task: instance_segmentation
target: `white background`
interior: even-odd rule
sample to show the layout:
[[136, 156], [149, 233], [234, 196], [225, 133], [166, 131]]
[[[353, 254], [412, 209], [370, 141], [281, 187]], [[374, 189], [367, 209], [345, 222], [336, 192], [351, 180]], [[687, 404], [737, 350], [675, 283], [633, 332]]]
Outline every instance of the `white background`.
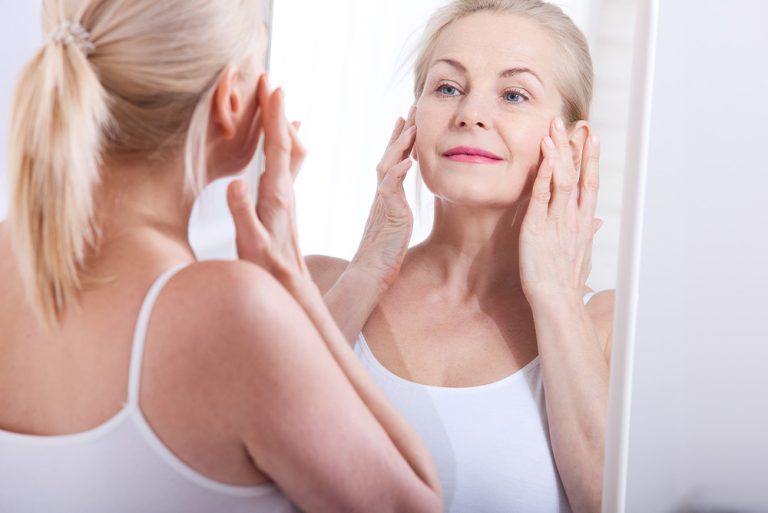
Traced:
[[[375, 188], [375, 169], [397, 115], [405, 115], [412, 101], [412, 77], [408, 58], [429, 15], [444, 0], [390, 0], [386, 2], [353, 0], [275, 0], [272, 51], [272, 83], [286, 88], [289, 117], [303, 121], [301, 136], [310, 153], [296, 185], [300, 236], [303, 252], [351, 258], [357, 246]], [[559, 2], [583, 29], [590, 40], [596, 69], [596, 91], [591, 121], [603, 138], [602, 191], [597, 214], [607, 222], [596, 239], [591, 285], [598, 289], [613, 287], [615, 282], [632, 35], [635, 0], [570, 0]], [[4, 15], [0, 20], [0, 220], [7, 212], [6, 145], [11, 89], [20, 68], [42, 42], [39, 26], [39, 2], [0, 0]], [[196, 209], [190, 236], [200, 256], [232, 256], [232, 231], [220, 185], [208, 194], [202, 210]], [[420, 241], [430, 229], [432, 212], [429, 192], [424, 191], [420, 209], [412, 202], [417, 215], [413, 241]], [[416, 186], [409, 181], [405, 188], [412, 198]]]
[[[768, 139], [766, 93], [768, 89], [768, 71], [762, 62], [768, 43], [764, 20], [768, 18], [768, 4], [762, 0], [734, 0], [725, 10], [720, 0], [697, 0], [694, 22], [688, 3], [657, 0], [658, 24], [653, 72], [647, 76], [653, 87], [638, 91], [636, 102], [649, 101], [649, 122], [636, 141], [646, 138], [647, 147], [634, 142], [628, 182], [639, 186], [627, 190], [628, 206], [639, 200], [639, 209], [629, 209], [626, 221], [639, 221], [622, 242], [622, 277], [617, 298], [609, 435], [606, 475], [609, 496], [621, 489], [610, 485], [626, 469], [626, 495], [603, 505], [605, 513], [690, 512], [762, 513], [768, 511], [768, 371], [768, 325], [766, 321], [768, 278], [768, 213], [768, 164], [761, 153]], [[616, 414], [626, 430], [627, 460], [617, 467]], [[633, 122], [639, 125], [644, 116], [638, 115]]]

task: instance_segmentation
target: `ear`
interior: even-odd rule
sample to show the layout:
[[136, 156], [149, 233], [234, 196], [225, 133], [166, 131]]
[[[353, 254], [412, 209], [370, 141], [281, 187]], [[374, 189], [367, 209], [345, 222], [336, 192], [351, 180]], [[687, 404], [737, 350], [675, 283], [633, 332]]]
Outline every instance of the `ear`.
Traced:
[[581, 167], [582, 156], [585, 144], [591, 132], [589, 122], [581, 120], [576, 122], [569, 132], [569, 144], [571, 148], [572, 156], [575, 169], [580, 169]]
[[243, 108], [243, 100], [238, 85], [239, 71], [236, 67], [228, 66], [224, 71], [219, 80], [216, 86], [213, 99], [212, 114], [212, 120], [219, 134], [225, 139], [232, 139], [235, 135], [237, 131], [237, 124]]

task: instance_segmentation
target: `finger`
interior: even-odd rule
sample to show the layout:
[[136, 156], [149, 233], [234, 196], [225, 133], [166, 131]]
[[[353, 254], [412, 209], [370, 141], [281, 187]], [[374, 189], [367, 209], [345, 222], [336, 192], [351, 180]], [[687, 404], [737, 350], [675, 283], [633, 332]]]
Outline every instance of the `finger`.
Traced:
[[236, 245], [239, 258], [263, 265], [264, 249], [268, 239], [268, 234], [258, 219], [252, 202], [247, 192], [247, 185], [242, 180], [235, 180], [228, 186], [227, 197], [228, 207], [232, 215], [236, 231]]
[[405, 124], [405, 120], [401, 117], [398, 117], [387, 145], [387, 147], [391, 146], [397, 139], [402, 132]]
[[408, 157], [415, 142], [416, 131], [416, 127], [413, 125], [403, 131], [396, 141], [387, 148], [377, 168], [380, 181], [389, 169]]
[[266, 74], [262, 74], [259, 79], [257, 86], [257, 101], [260, 109], [263, 113], [268, 107], [269, 99], [272, 93], [271, 87], [269, 83], [268, 78]]
[[[259, 182], [259, 198], [257, 203], [260, 213], [263, 202], [271, 203], [269, 206], [282, 206], [282, 202], [292, 194], [291, 156], [292, 142], [288, 123], [284, 113], [284, 97], [282, 89], [277, 89], [269, 97], [264, 113], [264, 126], [265, 140], [264, 144], [265, 160], [265, 170]], [[276, 201], [278, 205], [271, 205]]]
[[550, 138], [553, 144], [547, 144], [547, 156], [553, 158], [555, 165], [552, 181], [552, 196], [549, 208], [549, 216], [553, 218], [559, 218], [565, 215], [577, 184], [576, 179], [576, 173], [571, 156], [570, 145], [563, 120], [559, 117], [552, 122], [550, 129]]
[[406, 129], [410, 127], [415, 125], [415, 123], [416, 105], [414, 103], [409, 110], [409, 111], [404, 128]]
[[250, 126], [247, 140], [251, 141], [251, 142], [254, 153], [259, 145], [262, 134], [263, 108], [264, 104], [262, 101], [264, 94], [268, 89], [268, 82], [265, 74], [261, 74], [257, 82], [256, 97], [256, 102], [257, 102], [255, 114]]
[[410, 159], [405, 159], [388, 170], [383, 179], [379, 187], [380, 191], [385, 194], [396, 194], [400, 192], [399, 184], [400, 186], [405, 178], [409, 169], [412, 167], [413, 161]]
[[[413, 104], [409, 111], [408, 117], [404, 126], [404, 131], [411, 127], [415, 127], [415, 118], [417, 110], [416, 104]], [[414, 144], [411, 145], [402, 156], [403, 159], [408, 158], [411, 154], [412, 149]]]
[[552, 195], [551, 190], [553, 174], [555, 165], [554, 158], [550, 155], [552, 142], [546, 137], [541, 146], [543, 157], [541, 162], [532, 188], [531, 199], [528, 208], [527, 216], [530, 216], [534, 222], [542, 222], [546, 220]]
[[409, 217], [410, 211], [404, 189], [403, 183], [406, 176], [413, 163], [412, 159], [406, 159], [396, 165], [389, 170], [383, 179], [379, 187], [379, 193], [388, 216], [392, 219], [401, 219]]
[[301, 125], [297, 122], [295, 122], [290, 125], [289, 130], [291, 141], [291, 148], [290, 167], [292, 180], [295, 180], [305, 159], [307, 153], [306, 148], [300, 140], [298, 136], [298, 130], [295, 124]]
[[599, 175], [600, 142], [596, 134], [587, 139], [582, 158], [582, 165], [579, 192], [579, 210], [582, 215], [589, 218], [593, 218], [596, 210], [600, 182]]

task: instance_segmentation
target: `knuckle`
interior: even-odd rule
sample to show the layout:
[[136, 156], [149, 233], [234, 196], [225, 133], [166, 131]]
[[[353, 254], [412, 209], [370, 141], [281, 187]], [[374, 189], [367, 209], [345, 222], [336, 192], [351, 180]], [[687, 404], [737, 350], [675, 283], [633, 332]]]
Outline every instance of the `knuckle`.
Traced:
[[292, 147], [291, 143], [287, 140], [283, 138], [274, 138], [265, 141], [265, 151], [291, 152]]
[[598, 191], [600, 187], [600, 183], [599, 178], [595, 177], [591, 177], [585, 180], [585, 187], [588, 191], [592, 192], [596, 192]]
[[551, 198], [551, 193], [549, 189], [543, 188], [535, 188], [532, 194], [533, 199], [538, 200], [536, 201], [544, 202], [548, 203]]
[[275, 192], [264, 199], [266, 205], [272, 210], [283, 210], [288, 209], [292, 207], [292, 195], [282, 192]]
[[566, 193], [574, 192], [573, 191], [575, 187], [575, 183], [571, 180], [559, 181], [555, 180], [555, 187], [558, 191]]

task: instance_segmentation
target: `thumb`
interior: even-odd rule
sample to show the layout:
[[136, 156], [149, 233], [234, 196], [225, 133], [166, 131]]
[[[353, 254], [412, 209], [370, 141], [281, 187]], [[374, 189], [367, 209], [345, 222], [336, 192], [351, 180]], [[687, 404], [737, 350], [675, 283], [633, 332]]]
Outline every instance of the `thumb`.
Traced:
[[261, 265], [268, 240], [268, 233], [257, 217], [254, 205], [247, 192], [247, 185], [241, 180], [234, 180], [228, 185], [227, 198], [228, 206], [234, 221], [236, 233], [236, 245], [239, 258]]

